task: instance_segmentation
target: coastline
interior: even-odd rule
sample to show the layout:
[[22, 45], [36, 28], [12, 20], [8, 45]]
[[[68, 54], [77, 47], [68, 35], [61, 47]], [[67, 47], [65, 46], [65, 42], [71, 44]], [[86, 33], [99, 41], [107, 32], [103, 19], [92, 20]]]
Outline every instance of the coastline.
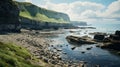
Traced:
[[61, 67], [76, 66], [84, 66], [84, 62], [80, 63], [81, 64], [76, 64], [68, 62], [64, 62], [60, 56], [58, 51], [58, 53], [56, 52], [54, 52], [48, 49], [49, 45], [50, 47], [49, 42], [51, 42], [51, 40], [46, 39], [37, 32], [39, 31], [35, 31], [25, 30], [20, 33], [12, 33], [1, 35], [0, 36], [0, 41], [6, 43], [13, 43], [20, 46], [24, 47], [33, 55], [38, 59], [41, 60], [37, 63], [35, 64], [40, 64], [40, 66], [55, 67]]

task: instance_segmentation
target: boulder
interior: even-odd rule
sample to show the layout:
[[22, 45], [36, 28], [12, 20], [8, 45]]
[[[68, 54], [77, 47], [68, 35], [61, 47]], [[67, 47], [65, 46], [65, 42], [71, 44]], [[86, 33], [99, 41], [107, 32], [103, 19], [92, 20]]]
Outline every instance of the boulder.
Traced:
[[120, 36], [120, 31], [117, 30], [115, 33], [115, 35], [116, 35]]
[[115, 34], [111, 34], [109, 37], [105, 38], [103, 42], [104, 42], [102, 46], [100, 47], [102, 48], [111, 49], [120, 51], [120, 31], [116, 31]]
[[111, 40], [111, 39], [107, 37], [108, 38], [104, 38], [103, 42], [110, 42]]
[[115, 34], [111, 35], [110, 36], [109, 38], [113, 40], [120, 40], [120, 36], [118, 35], [113, 35]]
[[93, 42], [92, 39], [88, 37], [89, 38], [85, 37], [87, 38], [74, 36], [70, 35], [72, 36], [67, 36], [66, 38], [69, 43], [73, 43], [84, 44], [95, 44], [94, 40]]
[[116, 42], [112, 43], [105, 43], [105, 44], [100, 47], [102, 48], [111, 49], [120, 51], [120, 42]]
[[103, 41], [105, 37], [105, 35], [98, 34], [97, 33], [94, 37], [95, 40], [99, 41]]

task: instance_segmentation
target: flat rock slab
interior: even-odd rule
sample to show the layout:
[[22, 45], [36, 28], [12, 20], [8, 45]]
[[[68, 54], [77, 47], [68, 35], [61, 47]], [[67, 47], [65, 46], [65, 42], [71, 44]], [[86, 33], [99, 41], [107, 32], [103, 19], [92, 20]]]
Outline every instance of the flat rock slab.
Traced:
[[71, 35], [66, 37], [67, 41], [71, 43], [72, 41], [72, 43], [85, 44], [95, 44], [97, 42], [93, 41], [93, 39], [89, 37], [79, 37]]

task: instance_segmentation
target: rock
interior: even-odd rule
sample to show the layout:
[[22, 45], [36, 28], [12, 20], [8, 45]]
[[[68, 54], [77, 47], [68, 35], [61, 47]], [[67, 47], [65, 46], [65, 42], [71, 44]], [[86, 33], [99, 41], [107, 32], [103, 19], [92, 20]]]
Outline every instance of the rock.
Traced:
[[48, 63], [50, 61], [46, 58], [42, 59], [44, 60], [44, 62]]
[[109, 49], [118, 50], [119, 52], [120, 48], [120, 42], [115, 42], [117, 43], [110, 42], [112, 43], [105, 43], [105, 44], [101, 46], [101, 48], [105, 48]]
[[120, 52], [117, 52], [118, 55], [120, 55]]
[[88, 50], [92, 49], [92, 47], [87, 47], [89, 48], [85, 48]]
[[65, 52], [63, 52], [63, 54], [68, 54]]
[[96, 47], [100, 47], [100, 45], [96, 45]]
[[84, 44], [95, 44], [94, 40], [93, 42], [91, 38], [87, 37], [88, 38], [74, 36], [70, 35], [72, 36], [67, 36], [66, 38], [69, 43], [73, 43]]
[[80, 53], [84, 54], [86, 52], [83, 51]]
[[60, 47], [63, 47], [61, 44]]
[[115, 35], [116, 35], [120, 36], [120, 31], [117, 30], [115, 33]]
[[118, 35], [113, 35], [115, 34], [111, 35], [110, 34], [110, 38], [113, 40], [120, 40], [120, 36]]
[[110, 42], [111, 41], [110, 38], [104, 38], [103, 42]]
[[120, 49], [120, 38], [119, 34], [120, 36], [120, 31], [116, 31], [115, 34], [113, 34], [103, 40], [104, 44], [103, 42], [103, 45], [101, 45], [101, 48], [111, 49], [115, 50], [120, 51], [119, 47]]
[[62, 49], [57, 49], [57, 51], [62, 51]]
[[73, 47], [71, 49], [73, 50], [77, 47]]
[[20, 32], [21, 26], [19, 20], [19, 10], [16, 4], [11, 0], [1, 0], [0, 3], [0, 31], [11, 32]]
[[34, 33], [39, 34], [39, 32], [37, 31]]
[[53, 64], [57, 64], [56, 63], [54, 60], [50, 62]]
[[95, 40], [99, 41], [103, 41], [105, 37], [105, 36], [100, 34], [96, 34], [94, 37]]

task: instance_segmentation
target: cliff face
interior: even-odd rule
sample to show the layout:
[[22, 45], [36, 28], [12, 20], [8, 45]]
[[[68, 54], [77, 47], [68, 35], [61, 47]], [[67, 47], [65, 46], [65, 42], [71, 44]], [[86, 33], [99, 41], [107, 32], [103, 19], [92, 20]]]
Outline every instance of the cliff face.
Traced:
[[20, 12], [19, 17], [20, 15], [20, 20], [22, 28], [27, 29], [44, 29], [48, 28], [46, 29], [55, 28], [55, 29], [58, 28], [70, 27], [70, 24], [67, 22], [70, 22], [69, 16], [66, 14], [62, 13], [49, 10], [39, 7], [30, 3], [24, 2], [16, 2], [17, 6], [18, 5]]
[[29, 18], [20, 17], [21, 21], [21, 24], [22, 28], [27, 29], [33, 29], [37, 30], [46, 29], [54, 29], [63, 28], [67, 28], [71, 26], [71, 24], [65, 23], [60, 23], [46, 22], [42, 22], [34, 20], [28, 19]]
[[70, 20], [68, 15], [63, 13], [53, 11], [42, 8], [34, 5], [30, 3], [24, 2], [15, 2], [18, 4], [20, 11], [20, 16], [23, 17], [28, 18], [34, 20], [47, 22], [51, 22], [64, 23], [71, 21]]
[[19, 10], [15, 4], [12, 0], [0, 0], [0, 31], [6, 31], [15, 32], [19, 32], [20, 30], [19, 16]]

